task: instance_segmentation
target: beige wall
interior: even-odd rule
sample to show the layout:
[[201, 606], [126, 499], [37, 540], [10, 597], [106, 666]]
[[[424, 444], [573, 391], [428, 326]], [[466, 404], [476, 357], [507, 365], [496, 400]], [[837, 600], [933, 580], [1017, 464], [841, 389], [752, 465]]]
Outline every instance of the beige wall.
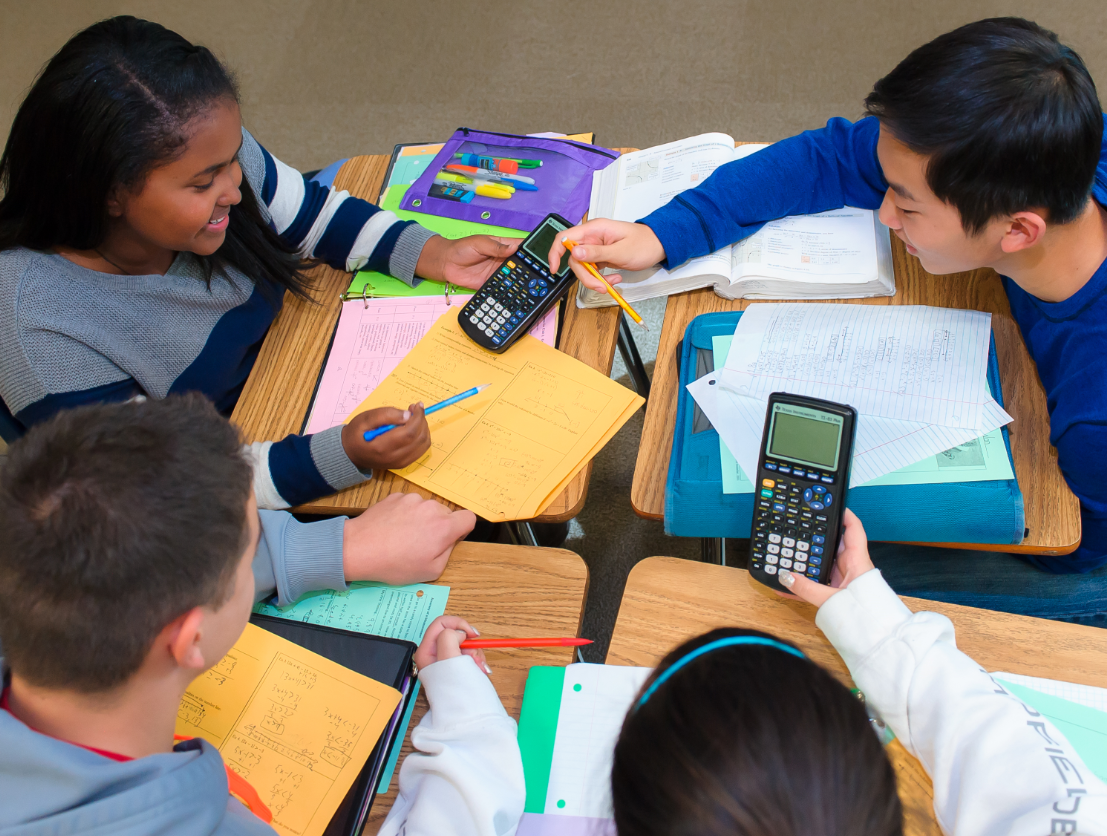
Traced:
[[1021, 14], [1054, 29], [1083, 55], [1096, 79], [1107, 80], [1107, 1], [1019, 2], [936, 0], [925, 3], [891, 3], [875, 0], [740, 2], [689, 0], [678, 2], [567, 0], [540, 3], [523, 0], [363, 2], [328, 0], [106, 2], [102, 0], [0, 0], [0, 138], [6, 137], [11, 116], [38, 69], [73, 32], [102, 17], [128, 12], [154, 19], [217, 51], [240, 75], [247, 123], [276, 155], [305, 170], [351, 154], [387, 152], [394, 143], [442, 139], [460, 125], [520, 132], [547, 130], [595, 130], [602, 144], [645, 146], [709, 130], [722, 130], [740, 138], [769, 140], [820, 124], [832, 115], [857, 116], [870, 85], [916, 45], [965, 21], [997, 14]]

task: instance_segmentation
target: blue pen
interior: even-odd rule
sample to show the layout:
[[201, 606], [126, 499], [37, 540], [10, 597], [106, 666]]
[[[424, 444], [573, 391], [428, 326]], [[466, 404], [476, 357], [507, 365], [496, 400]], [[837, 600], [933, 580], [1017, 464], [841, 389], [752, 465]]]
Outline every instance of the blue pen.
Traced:
[[[491, 385], [489, 384], [484, 384], [475, 387], [453, 396], [429, 407], [425, 411], [425, 416], [445, 408], [477, 394]], [[396, 428], [401, 425], [390, 424], [375, 428], [372, 430], [364, 433], [364, 440], [368, 442], [372, 441], [381, 435]]]

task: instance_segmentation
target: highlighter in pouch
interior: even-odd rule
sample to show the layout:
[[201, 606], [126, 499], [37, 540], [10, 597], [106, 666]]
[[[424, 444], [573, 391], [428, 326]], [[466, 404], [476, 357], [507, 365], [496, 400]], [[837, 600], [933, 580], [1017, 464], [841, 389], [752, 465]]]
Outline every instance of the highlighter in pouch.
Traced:
[[755, 496], [749, 569], [751, 576], [771, 588], [787, 592], [778, 580], [778, 572], [784, 568], [822, 584], [829, 584], [842, 528], [858, 413], [853, 407], [815, 398], [775, 392], [769, 396], [766, 420], [755, 481]]

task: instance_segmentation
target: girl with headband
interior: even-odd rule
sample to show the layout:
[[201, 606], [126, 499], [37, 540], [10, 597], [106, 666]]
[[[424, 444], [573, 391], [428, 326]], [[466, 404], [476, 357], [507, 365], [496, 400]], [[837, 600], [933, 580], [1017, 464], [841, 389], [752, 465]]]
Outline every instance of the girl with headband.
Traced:
[[[905, 829], [894, 773], [860, 701], [841, 683], [790, 644], [756, 631], [720, 628], [674, 649], [654, 671], [626, 718], [614, 755], [611, 790], [618, 836], [898, 836]], [[944, 832], [965, 836], [980, 834], [1107, 834], [1107, 789], [1048, 720], [1020, 702], [956, 647], [953, 626], [945, 616], [930, 612], [911, 613], [872, 565], [861, 521], [847, 510], [845, 533], [830, 587], [782, 571], [782, 582], [801, 599], [820, 607], [815, 620], [842, 657], [865, 698], [933, 778], [936, 817]]]

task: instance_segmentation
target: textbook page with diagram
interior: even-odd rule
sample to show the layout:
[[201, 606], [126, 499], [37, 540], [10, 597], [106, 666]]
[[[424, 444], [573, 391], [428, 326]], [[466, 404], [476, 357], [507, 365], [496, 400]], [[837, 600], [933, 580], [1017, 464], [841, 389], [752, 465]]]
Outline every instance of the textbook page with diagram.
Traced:
[[321, 836], [368, 759], [399, 704], [401, 692], [348, 669], [250, 623], [229, 653], [216, 666], [191, 683], [179, 706], [175, 731], [178, 735], [203, 738], [218, 748], [226, 764], [250, 783], [273, 815], [272, 826], [281, 836]]
[[[669, 270], [659, 267], [641, 271], [618, 271], [623, 278], [619, 292], [630, 302], [711, 286], [724, 298], [773, 299], [837, 299], [895, 295], [889, 231], [872, 210], [845, 207], [812, 215], [788, 217], [766, 223], [762, 229], [742, 241]], [[661, 207], [681, 192], [698, 186], [719, 166], [747, 156], [767, 146], [754, 144], [736, 146], [727, 134], [710, 133], [623, 155], [606, 169], [594, 173], [589, 216], [634, 222]], [[599, 307], [614, 304], [608, 295], [580, 286], [577, 302], [579, 307]]]
[[432, 437], [430, 450], [409, 467], [395, 471], [405, 478], [494, 522], [536, 518], [643, 403], [644, 399], [594, 369], [528, 335], [500, 355], [482, 350], [460, 330], [455, 307], [438, 318], [431, 330], [351, 415], [387, 404], [432, 403], [485, 383], [488, 388], [456, 405], [428, 416]]

